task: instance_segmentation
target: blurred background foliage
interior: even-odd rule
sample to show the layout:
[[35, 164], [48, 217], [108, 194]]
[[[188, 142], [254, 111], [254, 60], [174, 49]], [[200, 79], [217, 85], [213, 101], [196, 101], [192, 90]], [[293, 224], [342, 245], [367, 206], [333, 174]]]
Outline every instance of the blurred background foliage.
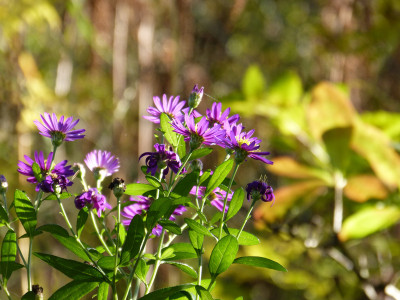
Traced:
[[[305, 0], [289, 1], [267, 0], [220, 0], [216, 1], [168, 0], [0, 0], [0, 171], [10, 182], [10, 196], [17, 185], [22, 185], [28, 191], [33, 191], [16, 172], [17, 161], [35, 150], [49, 151], [51, 145], [39, 136], [32, 121], [45, 111], [81, 119], [78, 127], [87, 129], [86, 138], [78, 144], [66, 144], [57, 154], [60, 159], [67, 157], [70, 162], [82, 162], [85, 154], [95, 148], [111, 151], [122, 160], [121, 176], [131, 183], [139, 177], [138, 155], [152, 148], [153, 127], [142, 118], [154, 95], [180, 95], [185, 100], [195, 83], [204, 86], [207, 94], [199, 109], [202, 113], [216, 99], [240, 114], [247, 129], [255, 128], [257, 136], [263, 139], [262, 148], [271, 152], [274, 165], [267, 168], [253, 161], [246, 162], [236, 181], [242, 186], [266, 173], [276, 192], [275, 206], [259, 205], [247, 230], [256, 230], [262, 244], [246, 248], [247, 254], [265, 256], [278, 261], [288, 269], [288, 274], [232, 267], [213, 295], [222, 299], [234, 299], [240, 294], [249, 299], [399, 299], [400, 239], [400, 199], [398, 193], [400, 182], [400, 2], [396, 0]], [[61, 285], [60, 280], [67, 280], [50, 270], [39, 271], [40, 262], [34, 260], [36, 281], [50, 294]], [[34, 250], [54, 253], [58, 248], [44, 239]], [[180, 273], [167, 272], [158, 286], [176, 282]], [[58, 213], [49, 209], [41, 211], [42, 216], [59, 222]], [[205, 164], [211, 168], [224, 157], [222, 151]], [[14, 290], [27, 285], [14, 278]]]

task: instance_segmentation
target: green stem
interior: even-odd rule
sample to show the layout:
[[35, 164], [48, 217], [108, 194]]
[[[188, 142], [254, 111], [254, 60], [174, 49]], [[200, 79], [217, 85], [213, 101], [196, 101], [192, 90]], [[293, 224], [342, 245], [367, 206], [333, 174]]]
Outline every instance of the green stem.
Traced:
[[336, 171], [334, 175], [335, 183], [334, 208], [333, 217], [333, 230], [336, 234], [340, 232], [341, 230], [343, 218], [343, 190], [346, 184], [346, 181], [343, 175], [340, 171]]
[[2, 282], [4, 281], [0, 280], [0, 285], [1, 289], [3, 289], [6, 294], [8, 299], [11, 300], [12, 300], [11, 296], [7, 288], [7, 285]]
[[137, 298], [139, 293], [140, 283], [140, 279], [138, 278], [136, 278], [134, 293], [132, 299], [133, 300], [137, 300]]
[[95, 216], [92, 210], [90, 210], [90, 214], [93, 226], [94, 227], [99, 240], [101, 240], [100, 241], [108, 254], [111, 256], [113, 255], [112, 253], [105, 242], [102, 235], [101, 235], [97, 225], [97, 223], [95, 219]]
[[179, 169], [176, 175], [172, 181], [170, 181], [168, 188], [168, 195], [166, 196], [169, 196], [172, 190], [172, 188], [177, 179], [181, 173], [185, 166], [189, 160], [192, 154], [192, 152], [189, 152], [184, 162]]
[[28, 291], [31, 291], [32, 286], [31, 275], [31, 259], [32, 253], [33, 237], [29, 237], [29, 250], [28, 254], [27, 269], [27, 277]]
[[127, 282], [127, 286], [123, 297], [122, 300], [126, 300], [130, 290], [132, 281], [141, 256], [145, 248], [145, 246], [149, 237], [151, 233], [152, 232], [148, 232], [145, 237], [143, 241], [134, 266], [130, 274], [129, 278]]
[[91, 261], [97, 270], [103, 275], [107, 282], [109, 282], [108, 278], [102, 269], [98, 266], [97, 262], [93, 259], [90, 253], [87, 249], [83, 244], [79, 237], [78, 237], [74, 231], [72, 226], [65, 211], [64, 207], [60, 199], [58, 194], [55, 194], [61, 211], [61, 213], [70, 231], [74, 237], [75, 239], [84, 251], [85, 253]]
[[253, 201], [248, 212], [244, 221], [238, 233], [236, 239], [237, 237], [237, 241], [238, 240], [247, 222], [251, 217], [251, 213], [254, 207], [254, 205], [256, 201], [254, 199]]
[[118, 263], [119, 243], [120, 242], [119, 237], [119, 229], [121, 221], [121, 204], [120, 197], [117, 197], [117, 214], [116, 233], [116, 237], [115, 256], [114, 265], [113, 284], [113, 293], [114, 299], [118, 299], [117, 291], [116, 286], [116, 278], [118, 270]]
[[2, 194], [4, 206], [4, 208], [7, 213], [7, 215], [9, 214], [8, 210], [7, 201], [6, 194], [3, 190]]
[[156, 256], [156, 261], [154, 267], [153, 273], [149, 283], [147, 287], [146, 288], [145, 295], [147, 295], [150, 291], [153, 284], [155, 280], [159, 267], [161, 263], [161, 252], [163, 244], [164, 237], [166, 232], [164, 228], [163, 229], [160, 238]]
[[227, 201], [229, 192], [231, 189], [234, 179], [235, 176], [240, 165], [239, 163], [235, 162], [234, 170], [228, 186], [227, 192], [224, 200], [224, 204], [221, 216], [219, 231], [219, 235], [218, 240], [220, 240], [222, 236], [223, 225], [225, 217], [225, 213], [227, 205]]

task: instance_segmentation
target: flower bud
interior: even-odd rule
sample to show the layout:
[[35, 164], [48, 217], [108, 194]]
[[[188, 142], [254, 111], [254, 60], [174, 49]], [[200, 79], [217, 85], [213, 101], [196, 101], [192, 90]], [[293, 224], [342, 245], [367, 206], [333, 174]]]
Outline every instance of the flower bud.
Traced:
[[193, 109], [197, 108], [201, 101], [203, 96], [204, 87], [198, 88], [198, 85], [195, 85], [189, 97], [188, 103], [189, 107]]
[[194, 171], [199, 170], [197, 171], [202, 171], [203, 169], [203, 164], [201, 160], [197, 159], [196, 159], [191, 162], [191, 166]]
[[126, 189], [126, 186], [123, 179], [121, 178], [114, 178], [110, 184], [109, 187], [109, 189], [113, 190], [115, 197], [120, 198], [124, 193]]
[[86, 172], [85, 167], [80, 163], [74, 163], [72, 167], [72, 169], [76, 175], [76, 177], [82, 180], [85, 176]]
[[0, 175], [0, 193], [4, 193], [7, 192], [8, 187], [8, 183], [4, 175]]
[[247, 198], [248, 200], [252, 199], [253, 203], [261, 199], [262, 201], [267, 202], [274, 202], [275, 198], [272, 187], [266, 184], [267, 183], [261, 180], [257, 180], [250, 183], [246, 186]]
[[43, 287], [41, 287], [38, 285], [32, 285], [32, 290], [35, 295], [35, 300], [43, 300]]

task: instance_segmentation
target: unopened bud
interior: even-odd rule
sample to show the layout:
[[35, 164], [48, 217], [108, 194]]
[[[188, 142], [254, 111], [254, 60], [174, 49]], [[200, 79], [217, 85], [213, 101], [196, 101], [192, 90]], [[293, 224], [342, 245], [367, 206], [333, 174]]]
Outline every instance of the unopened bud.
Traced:
[[7, 192], [8, 187], [8, 183], [4, 175], [0, 175], [0, 193], [4, 193]]
[[32, 285], [32, 290], [35, 295], [35, 300], [43, 300], [43, 287], [41, 287], [38, 285]]
[[191, 166], [194, 171], [199, 170], [197, 171], [202, 171], [203, 167], [203, 164], [201, 160], [197, 159], [196, 159], [191, 162]]
[[123, 179], [121, 178], [114, 178], [110, 184], [109, 187], [109, 189], [113, 190], [115, 197], [120, 198], [124, 193], [126, 189], [126, 186]]
[[202, 99], [204, 90], [204, 87], [198, 88], [198, 85], [195, 85], [189, 97], [188, 104], [190, 108], [194, 109], [198, 107]]

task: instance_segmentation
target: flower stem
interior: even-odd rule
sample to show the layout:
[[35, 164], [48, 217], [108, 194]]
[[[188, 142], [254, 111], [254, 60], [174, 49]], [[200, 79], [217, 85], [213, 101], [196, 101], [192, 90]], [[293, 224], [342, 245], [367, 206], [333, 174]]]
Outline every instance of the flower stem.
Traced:
[[149, 237], [151, 232], [148, 232], [145, 237], [143, 241], [140, 249], [134, 266], [132, 270], [131, 271], [129, 278], [127, 282], [127, 286], [123, 297], [122, 300], [126, 300], [127, 297], [131, 288], [132, 281], [141, 256], [145, 248], [145, 246]]
[[146, 288], [145, 295], [149, 293], [154, 282], [160, 265], [161, 263], [161, 252], [164, 238], [166, 230], [163, 228], [160, 238], [157, 252], [156, 257], [156, 261], [154, 267], [153, 273], [149, 283]]
[[218, 239], [220, 240], [222, 236], [223, 225], [225, 217], [225, 212], [227, 205], [227, 201], [229, 192], [231, 189], [234, 179], [235, 176], [240, 165], [239, 163], [235, 162], [234, 170], [228, 186], [228, 187], [224, 201], [224, 204], [221, 217], [219, 230], [219, 234]]
[[29, 237], [29, 246], [28, 259], [26, 269], [27, 267], [27, 277], [28, 291], [31, 291], [32, 284], [31, 275], [31, 259], [32, 253], [33, 237]]
[[7, 288], [7, 285], [2, 282], [4, 281], [0, 280], [0, 288], [3, 289], [6, 294], [8, 299], [11, 300], [12, 300], [10, 293]]
[[118, 260], [119, 246], [120, 248], [119, 241], [120, 243], [119, 236], [119, 229], [121, 222], [121, 204], [120, 197], [117, 197], [117, 214], [116, 233], [116, 237], [115, 256], [114, 265], [113, 284], [113, 293], [114, 299], [118, 299], [117, 291], [116, 286], [116, 278], [118, 270]]
[[247, 222], [251, 217], [251, 213], [254, 207], [256, 201], [254, 200], [253, 200], [248, 212], [244, 221], [236, 237], [237, 240], [239, 240], [239, 238]]
[[95, 216], [92, 210], [90, 210], [90, 214], [93, 226], [95, 229], [97, 235], [104, 248], [109, 255], [112, 256], [112, 253], [105, 242], [102, 235], [101, 235], [97, 225], [97, 223], [95, 219]]
[[66, 213], [63, 205], [58, 194], [56, 192], [56, 196], [61, 212], [61, 213], [70, 231], [74, 237], [75, 239], [84, 251], [95, 267], [103, 276], [106, 280], [108, 282], [109, 282], [108, 278], [102, 269], [98, 266], [97, 262], [93, 259], [90, 253], [87, 249], [83, 244], [79, 237], [76, 234], [70, 222]]
[[336, 234], [340, 232], [341, 230], [343, 218], [343, 190], [346, 183], [346, 181], [341, 172], [337, 171], [334, 176], [335, 184], [335, 196], [334, 194], [335, 200], [334, 204], [333, 225], [333, 230]]

